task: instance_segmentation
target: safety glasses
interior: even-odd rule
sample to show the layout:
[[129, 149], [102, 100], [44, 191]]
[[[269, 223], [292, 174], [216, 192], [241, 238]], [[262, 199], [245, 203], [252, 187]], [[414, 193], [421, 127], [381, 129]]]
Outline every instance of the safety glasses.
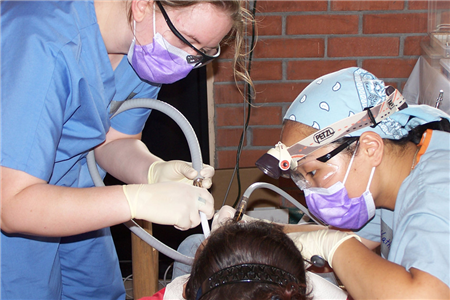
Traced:
[[220, 44], [217, 47], [207, 51], [201, 50], [198, 49], [194, 46], [181, 35], [175, 27], [171, 21], [168, 15], [160, 2], [156, 0], [156, 4], [157, 4], [169, 28], [175, 36], [179, 39], [185, 44], [198, 53], [198, 55], [189, 55], [185, 58], [189, 64], [195, 64], [194, 68], [198, 68], [203, 66], [209, 63], [220, 55]]
[[336, 148], [324, 155], [314, 159], [308, 159], [308, 156], [304, 157], [297, 161], [297, 167], [290, 169], [290, 177], [298, 187], [302, 190], [315, 186], [326, 186], [331, 177], [338, 171], [339, 167], [337, 165], [327, 162], [355, 142], [359, 140], [359, 137], [351, 137]]

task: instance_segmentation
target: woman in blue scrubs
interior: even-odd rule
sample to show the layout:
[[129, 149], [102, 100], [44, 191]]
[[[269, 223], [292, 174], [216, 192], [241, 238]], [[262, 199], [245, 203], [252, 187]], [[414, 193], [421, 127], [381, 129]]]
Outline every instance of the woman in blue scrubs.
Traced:
[[[302, 253], [307, 259], [318, 254], [327, 260], [353, 299], [449, 299], [450, 291], [450, 116], [444, 112], [426, 105], [414, 105], [406, 106], [400, 93], [369, 72], [360, 68], [352, 67], [325, 75], [313, 81], [292, 103], [285, 114], [280, 144], [268, 153], [284, 153], [284, 162], [289, 162], [288, 174], [297, 185], [304, 192], [309, 211], [336, 230], [325, 229], [307, 233], [292, 233], [288, 235], [302, 248]], [[381, 256], [370, 250], [380, 245]], [[289, 230], [296, 231], [301, 230], [302, 226], [293, 225]], [[265, 163], [262, 157], [259, 164]]]
[[[125, 299], [125, 291], [109, 227], [135, 218], [176, 227], [185, 230], [200, 224], [198, 211], [204, 212], [210, 219], [213, 214], [213, 199], [206, 189], [192, 186], [192, 179], [198, 174], [188, 163], [177, 161], [165, 162], [151, 154], [139, 139], [150, 109], [131, 109], [110, 120], [112, 109], [118, 102], [133, 98], [157, 98], [161, 84], [174, 82], [186, 76], [192, 68], [202, 66], [220, 54], [219, 42], [231, 31], [239, 47], [247, 15], [239, 1], [129, 1], [30, 1], [3, 1], [1, 5], [1, 73], [2, 134], [1, 167], [2, 176], [1, 299]], [[122, 186], [94, 187], [86, 165], [86, 154], [93, 148], [103, 175], [107, 172], [129, 185]], [[209, 188], [214, 169], [206, 165], [200, 174], [205, 177], [203, 186]]]

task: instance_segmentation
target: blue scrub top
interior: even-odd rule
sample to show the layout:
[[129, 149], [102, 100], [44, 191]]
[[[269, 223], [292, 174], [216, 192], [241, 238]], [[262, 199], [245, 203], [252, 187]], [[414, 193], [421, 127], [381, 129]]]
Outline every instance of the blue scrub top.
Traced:
[[[110, 121], [110, 101], [121, 101], [131, 98], [156, 98], [161, 85], [141, 81], [128, 62], [125, 56], [117, 68], [113, 71], [97, 22], [93, 1], [15, 1], [1, 2], [1, 165], [10, 168], [22, 171], [55, 185], [73, 187], [88, 187], [94, 185], [87, 169], [85, 157], [89, 151], [104, 141], [110, 126], [123, 133], [134, 134], [141, 132], [150, 113], [149, 109], [133, 109], [122, 113]], [[116, 253], [109, 228], [73, 237], [53, 238], [1, 234], [1, 299], [124, 299], [124, 290]]]
[[397, 197], [394, 211], [379, 208], [374, 218], [364, 227], [357, 232], [360, 236], [381, 243], [381, 253], [383, 257], [402, 266], [407, 270], [415, 268], [428, 273], [438, 278], [448, 286], [450, 286], [450, 180], [450, 133], [433, 130], [432, 138], [425, 152], [421, 157], [419, 162], [401, 185]]

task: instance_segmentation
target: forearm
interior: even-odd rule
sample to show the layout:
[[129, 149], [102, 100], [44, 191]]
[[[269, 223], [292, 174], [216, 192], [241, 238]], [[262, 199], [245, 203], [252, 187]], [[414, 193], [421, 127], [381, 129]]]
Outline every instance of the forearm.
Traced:
[[131, 215], [127, 201], [120, 186], [116, 186], [96, 188], [72, 188], [55, 186], [44, 183], [29, 185], [14, 196], [2, 200], [2, 230], [12, 233], [18, 233], [43, 236], [69, 236], [102, 228], [122, 223], [130, 219]]
[[[148, 169], [153, 162], [160, 159], [149, 152], [145, 144], [139, 139], [140, 135], [137, 135], [132, 138], [123, 138], [109, 137], [105, 143], [95, 149], [95, 155], [97, 163], [106, 171], [114, 177], [126, 183], [140, 183], [147, 184]], [[114, 135], [119, 135], [116, 131]]]
[[437, 299], [448, 299], [449, 295], [449, 289], [442, 281], [431, 275], [413, 268], [409, 271], [399, 265], [384, 259], [368, 249], [362, 244], [355, 239], [349, 239], [342, 244], [336, 251], [333, 258], [333, 269], [346, 288], [354, 299], [411, 299], [415, 298], [420, 299], [430, 298]]
[[283, 230], [285, 233], [300, 232], [314, 231], [318, 230], [327, 229], [327, 227], [320, 225], [306, 225], [288, 224], [279, 224], [283, 226]]

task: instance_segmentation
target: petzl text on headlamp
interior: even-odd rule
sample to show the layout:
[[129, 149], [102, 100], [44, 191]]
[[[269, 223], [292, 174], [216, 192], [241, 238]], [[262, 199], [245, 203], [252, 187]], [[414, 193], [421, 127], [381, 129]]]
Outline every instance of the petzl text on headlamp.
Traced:
[[287, 147], [280, 142], [260, 158], [255, 163], [258, 168], [270, 177], [277, 179], [281, 176], [289, 178], [290, 174], [288, 170], [296, 167], [298, 161], [320, 148], [333, 142], [353, 132], [369, 126], [376, 127], [378, 123], [387, 118], [396, 112], [407, 107], [406, 101], [399, 91], [389, 85], [386, 89], [387, 99], [380, 104], [373, 107], [369, 107], [358, 113], [334, 123], [320, 130], [291, 146]]

